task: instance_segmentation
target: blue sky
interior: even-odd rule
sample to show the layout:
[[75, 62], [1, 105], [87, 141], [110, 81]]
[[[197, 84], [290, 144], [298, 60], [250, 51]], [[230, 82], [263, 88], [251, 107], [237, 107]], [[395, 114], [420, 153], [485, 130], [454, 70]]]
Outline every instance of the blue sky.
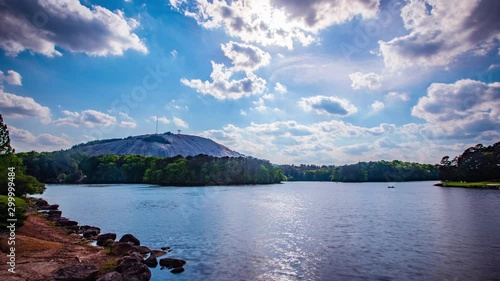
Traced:
[[13, 146], [19, 151], [49, 151], [68, 148], [75, 144], [95, 139], [124, 137], [155, 132], [155, 116], [159, 115], [159, 132], [178, 131], [210, 138], [239, 152], [279, 163], [341, 164], [384, 159], [436, 163], [445, 155], [453, 156], [478, 143], [488, 145], [500, 140], [500, 23], [500, 3], [492, 0], [461, 1], [309, 0], [188, 1], [184, 0], [154, 1], [13, 0], [0, 3], [0, 112], [9, 126]]

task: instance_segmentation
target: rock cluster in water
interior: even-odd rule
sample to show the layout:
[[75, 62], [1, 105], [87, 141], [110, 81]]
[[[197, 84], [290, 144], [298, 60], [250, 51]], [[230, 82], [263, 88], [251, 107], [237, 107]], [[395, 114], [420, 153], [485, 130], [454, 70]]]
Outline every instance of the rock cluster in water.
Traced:
[[114, 233], [105, 233], [101, 234], [100, 228], [93, 226], [85, 225], [81, 226], [75, 221], [62, 217], [62, 212], [58, 209], [59, 205], [49, 205], [48, 202], [42, 199], [33, 199], [35, 208], [50, 220], [57, 226], [65, 228], [72, 235], [80, 235], [83, 240], [89, 242], [96, 241], [97, 246], [101, 246], [109, 249], [109, 253], [119, 257], [117, 264], [113, 271], [106, 274], [98, 278], [99, 272], [97, 266], [90, 264], [80, 264], [63, 267], [57, 270], [52, 277], [54, 281], [85, 280], [110, 281], [118, 281], [133, 280], [146, 281], [151, 279], [151, 272], [149, 268], [155, 268], [159, 265], [163, 268], [170, 269], [171, 273], [178, 274], [184, 271], [185, 260], [170, 258], [163, 258], [158, 260], [158, 258], [173, 250], [169, 247], [161, 247], [161, 250], [155, 250], [141, 244], [139, 239], [131, 234], [125, 234], [116, 242], [117, 235]]

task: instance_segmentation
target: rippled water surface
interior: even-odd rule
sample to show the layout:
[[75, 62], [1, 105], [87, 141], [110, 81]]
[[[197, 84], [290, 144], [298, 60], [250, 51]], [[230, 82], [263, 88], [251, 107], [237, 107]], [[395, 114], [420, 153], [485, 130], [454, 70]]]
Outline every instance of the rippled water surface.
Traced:
[[388, 189], [386, 183], [372, 183], [288, 182], [283, 184], [262, 186], [190, 187], [164, 187], [145, 185], [49, 185], [43, 197], [53, 204], [59, 204], [64, 216], [86, 224], [100, 226], [103, 232], [114, 232], [118, 234], [132, 233], [149, 247], [173, 246], [174, 250], [169, 256], [187, 260], [186, 271], [178, 276], [163, 270], [153, 269], [153, 280], [491, 280], [500, 280], [500, 190], [474, 190], [434, 187], [432, 182], [397, 183], [395, 189]]

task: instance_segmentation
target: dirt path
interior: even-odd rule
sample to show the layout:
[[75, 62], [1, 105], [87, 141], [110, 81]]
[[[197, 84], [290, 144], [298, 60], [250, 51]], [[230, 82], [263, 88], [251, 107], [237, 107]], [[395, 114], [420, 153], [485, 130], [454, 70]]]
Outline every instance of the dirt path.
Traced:
[[23, 226], [16, 230], [15, 249], [16, 260], [15, 269], [15, 274], [8, 271], [9, 267], [8, 263], [9, 259], [7, 256], [10, 251], [8, 243], [8, 233], [4, 233], [0, 234], [0, 248], [1, 252], [0, 261], [0, 280], [12, 281], [37, 280], [50, 280], [53, 273], [61, 267], [76, 264], [95, 264], [98, 268], [102, 268], [106, 263], [111, 261], [113, 257], [107, 256], [105, 251], [101, 248], [88, 245], [76, 234], [68, 234], [67, 230], [56, 226], [38, 213], [33, 212], [27, 214], [28, 216]]

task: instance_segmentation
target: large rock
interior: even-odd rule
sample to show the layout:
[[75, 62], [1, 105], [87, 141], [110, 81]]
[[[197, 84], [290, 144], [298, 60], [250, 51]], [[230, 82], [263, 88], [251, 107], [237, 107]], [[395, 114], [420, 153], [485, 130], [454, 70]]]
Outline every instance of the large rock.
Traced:
[[97, 274], [98, 274], [98, 270], [97, 266], [90, 264], [78, 264], [74, 265], [65, 267], [59, 269], [54, 273], [53, 278], [54, 281], [91, 281], [96, 280]]
[[140, 241], [134, 235], [130, 234], [124, 234], [119, 241], [120, 242], [130, 242], [135, 245], [138, 246], [140, 245]]
[[114, 245], [115, 243], [116, 242], [112, 239], [107, 239], [103, 244], [102, 246], [106, 247], [110, 247]]
[[55, 205], [50, 205], [40, 206], [40, 208], [38, 209], [43, 210], [56, 210], [60, 207], [59, 206], [58, 204], [53, 204]]
[[127, 281], [123, 279], [121, 274], [115, 271], [114, 271], [106, 274], [97, 279], [96, 281]]
[[47, 217], [51, 220], [56, 220], [60, 219], [62, 215], [62, 211], [58, 210], [50, 210], [45, 213]]
[[82, 225], [84, 226], [80, 226], [79, 231], [81, 233], [85, 232], [86, 230], [93, 229], [97, 230], [98, 234], [100, 233], [100, 228], [98, 227], [87, 225]]
[[78, 224], [78, 222], [76, 221], [70, 220], [66, 218], [61, 218], [55, 222], [56, 226], [61, 226], [66, 227], [77, 226]]
[[170, 269], [171, 268], [183, 267], [186, 263], [186, 261], [185, 260], [170, 258], [162, 258], [164, 259], [160, 259], [159, 262], [160, 266], [163, 266]]
[[137, 251], [132, 244], [118, 242], [113, 245], [110, 248], [111, 253], [118, 256], [122, 256], [127, 254], [131, 251], [133, 252], [137, 252]]
[[126, 269], [134, 266], [138, 264], [142, 264], [142, 261], [143, 259], [140, 255], [136, 253], [132, 253], [132, 254], [126, 256], [121, 259], [118, 264], [115, 268], [116, 271], [120, 273], [124, 272]]
[[116, 238], [116, 234], [114, 233], [104, 233], [106, 234], [101, 234], [97, 236], [96, 241], [97, 239], [97, 245], [100, 246], [104, 246], [105, 242], [109, 239], [115, 240]]
[[85, 239], [86, 238], [94, 237], [98, 235], [100, 231], [98, 228], [90, 228], [86, 230], [85, 230], [82, 235]]
[[134, 249], [141, 254], [147, 254], [151, 252], [150, 248], [149, 248], [145, 246], [134, 246]]
[[184, 157], [191, 156], [195, 156], [201, 154], [218, 157], [239, 157], [243, 155], [213, 141], [209, 139], [191, 135], [166, 133], [164, 134], [135, 136], [119, 139], [95, 141], [72, 148], [71, 150], [85, 153], [91, 156], [97, 156], [105, 154], [126, 155], [130, 155], [137, 154], [145, 156], [166, 157], [173, 157], [180, 155]]
[[125, 257], [124, 257], [115, 269], [116, 271], [121, 273], [123, 279], [129, 281], [146, 281], [150, 280], [151, 276], [151, 272], [147, 266], [142, 263], [143, 259], [138, 253], [134, 253], [130, 255]]
[[41, 199], [35, 198], [33, 198], [31, 199], [35, 206], [40, 207], [49, 206], [48, 202], [46, 200], [39, 198]]
[[166, 254], [167, 252], [160, 250], [151, 250], [151, 254], [155, 256], [156, 257], [160, 257]]
[[157, 267], [158, 263], [157, 259], [155, 255], [151, 254], [148, 258], [143, 261], [144, 264], [149, 267], [153, 268]]
[[178, 267], [173, 269], [169, 272], [176, 274], [178, 274], [184, 272], [184, 268], [182, 267]]

